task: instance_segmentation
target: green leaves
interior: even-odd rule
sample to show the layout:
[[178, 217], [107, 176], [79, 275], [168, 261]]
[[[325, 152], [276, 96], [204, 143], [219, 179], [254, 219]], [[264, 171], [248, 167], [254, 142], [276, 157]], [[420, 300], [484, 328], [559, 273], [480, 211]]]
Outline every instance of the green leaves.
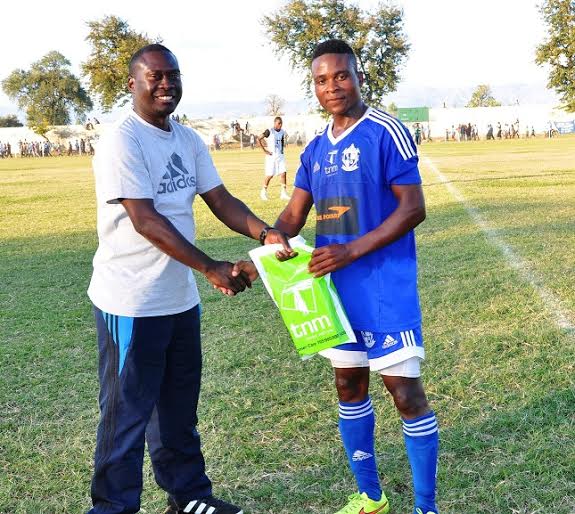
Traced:
[[478, 86], [474, 91], [466, 107], [494, 107], [501, 106], [501, 103], [496, 100], [493, 96], [489, 85], [484, 84]]
[[305, 78], [302, 83], [307, 95], [312, 97], [311, 64], [312, 56], [315, 46], [321, 41], [332, 38], [339, 38], [348, 42], [356, 52], [359, 70], [365, 75], [364, 98], [370, 105], [380, 106], [382, 96], [396, 89], [399, 78], [399, 71], [406, 57], [410, 47], [403, 31], [403, 11], [396, 7], [381, 3], [371, 12], [364, 11], [354, 4], [349, 4], [344, 0], [291, 0], [279, 10], [262, 18], [262, 24], [277, 54], [287, 56], [292, 67], [305, 73]]
[[86, 39], [92, 48], [91, 53], [87, 61], [81, 65], [84, 76], [88, 79], [90, 92], [98, 99], [104, 112], [108, 112], [117, 104], [123, 105], [128, 101], [129, 93], [127, 88], [128, 72], [128, 67], [131, 56], [139, 49], [148, 44], [161, 42], [160, 38], [152, 39], [146, 34], [141, 34], [133, 31], [125, 20], [115, 16], [107, 16], [100, 20], [86, 22], [90, 30]]
[[547, 25], [548, 37], [536, 50], [536, 64], [541, 65], [547, 64], [550, 68], [549, 74], [548, 87], [555, 89], [561, 96], [561, 100], [564, 104], [564, 108], [569, 112], [575, 112], [575, 2], [571, 0], [546, 0], [541, 6], [541, 12], [543, 19]]
[[91, 99], [83, 88], [79, 80], [70, 70], [70, 61], [57, 51], [51, 51], [39, 60], [33, 63], [29, 70], [16, 69], [7, 78], [2, 81], [2, 88], [6, 95], [16, 102], [20, 108], [26, 112], [27, 125], [43, 135], [54, 125], [65, 125], [71, 123], [71, 114], [74, 113], [77, 119], [83, 119], [85, 113], [91, 110], [93, 106]]
[[19, 120], [17, 116], [13, 114], [9, 115], [3, 116], [0, 116], [0, 128], [9, 127], [22, 127], [23, 125]]

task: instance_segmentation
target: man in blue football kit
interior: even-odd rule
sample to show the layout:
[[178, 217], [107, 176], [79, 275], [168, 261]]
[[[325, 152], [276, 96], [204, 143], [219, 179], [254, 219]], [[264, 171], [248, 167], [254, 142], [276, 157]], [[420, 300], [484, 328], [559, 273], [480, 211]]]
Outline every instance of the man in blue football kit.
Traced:
[[[416, 148], [406, 128], [396, 119], [381, 111], [364, 105], [360, 91], [362, 80], [353, 50], [342, 40], [330, 40], [317, 45], [313, 56], [312, 71], [315, 93], [321, 105], [334, 117], [324, 131], [316, 136], [303, 151], [292, 198], [274, 226], [293, 237], [302, 229], [312, 206], [316, 209], [316, 246], [309, 268], [316, 278], [330, 272], [357, 338], [357, 343], [350, 343], [320, 352], [333, 364], [339, 401], [339, 428], [350, 466], [358, 484], [358, 492], [350, 496], [348, 504], [337, 514], [386, 514], [390, 506], [381, 488], [375, 460], [374, 437], [374, 413], [368, 392], [370, 369], [382, 375], [385, 387], [391, 393], [402, 420], [404, 438], [412, 473], [415, 499], [414, 514], [438, 514], [435, 498], [438, 445], [438, 428], [435, 416], [428, 404], [420, 376], [420, 362], [424, 357], [420, 310], [417, 289], [417, 268], [414, 229], [425, 217], [425, 207], [418, 167]], [[279, 251], [278, 258], [288, 258], [284, 251]]]

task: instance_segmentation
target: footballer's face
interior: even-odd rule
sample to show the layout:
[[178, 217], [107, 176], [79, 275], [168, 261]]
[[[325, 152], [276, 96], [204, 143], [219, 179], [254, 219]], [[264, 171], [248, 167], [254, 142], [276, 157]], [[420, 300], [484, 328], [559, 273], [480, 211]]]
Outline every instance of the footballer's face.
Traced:
[[345, 115], [362, 104], [360, 88], [363, 82], [362, 77], [358, 74], [353, 57], [348, 54], [337, 54], [329, 53], [320, 56], [313, 60], [311, 70], [316, 96], [321, 106], [332, 115]]
[[281, 119], [276, 119], [274, 122], [274, 128], [276, 131], [280, 131], [282, 127], [283, 123]]
[[163, 129], [169, 129], [168, 118], [175, 110], [182, 96], [182, 85], [178, 62], [172, 53], [164, 51], [153, 51], [143, 54], [135, 67], [133, 75], [129, 77], [128, 86], [133, 96], [134, 110], [144, 119], [153, 125]]

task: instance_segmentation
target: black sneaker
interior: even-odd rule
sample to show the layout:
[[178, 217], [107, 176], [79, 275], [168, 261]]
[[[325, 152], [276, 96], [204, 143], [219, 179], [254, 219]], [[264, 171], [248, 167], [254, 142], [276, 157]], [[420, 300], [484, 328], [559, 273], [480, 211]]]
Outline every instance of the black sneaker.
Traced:
[[235, 505], [228, 503], [213, 496], [209, 496], [201, 499], [192, 500], [185, 506], [179, 509], [170, 498], [169, 504], [170, 504], [164, 514], [243, 514], [243, 510]]

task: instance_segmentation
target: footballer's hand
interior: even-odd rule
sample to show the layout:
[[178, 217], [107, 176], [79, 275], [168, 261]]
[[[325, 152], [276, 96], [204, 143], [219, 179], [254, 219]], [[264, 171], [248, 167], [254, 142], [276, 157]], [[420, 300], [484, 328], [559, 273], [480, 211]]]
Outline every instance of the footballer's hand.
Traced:
[[276, 252], [276, 256], [280, 261], [284, 261], [293, 258], [299, 254], [294, 250], [293, 250], [289, 244], [287, 235], [279, 230], [275, 229], [270, 229], [267, 234], [264, 242], [267, 246], [267, 244], [282, 244], [282, 249]]
[[[234, 265], [232, 263], [225, 261], [212, 261], [205, 274], [208, 279], [216, 289], [229, 296], [233, 296], [238, 293], [245, 290], [248, 285], [243, 274], [234, 277], [233, 274]], [[251, 287], [251, 281], [249, 281], [249, 287]]]
[[252, 283], [260, 276], [254, 264], [250, 261], [240, 260], [234, 264], [232, 272], [232, 276], [237, 277], [241, 275], [243, 279], [246, 283], [247, 287], [251, 288]]
[[308, 268], [309, 272], [316, 278], [326, 275], [326, 274], [340, 269], [349, 264], [355, 260], [350, 248], [347, 244], [333, 244], [314, 249]]
[[275, 254], [277, 259], [282, 262], [293, 258], [297, 256], [298, 252], [290, 248], [290, 250], [284, 250], [286, 249], [278, 250]]

